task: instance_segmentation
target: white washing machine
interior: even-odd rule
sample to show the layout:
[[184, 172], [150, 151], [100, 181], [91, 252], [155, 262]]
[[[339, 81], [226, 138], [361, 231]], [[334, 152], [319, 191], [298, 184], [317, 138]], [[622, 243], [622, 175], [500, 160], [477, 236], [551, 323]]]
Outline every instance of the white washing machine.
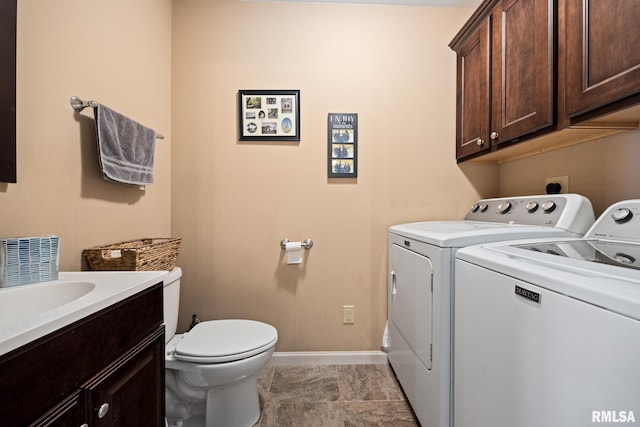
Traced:
[[614, 204], [605, 211], [583, 238], [531, 240], [483, 245], [460, 250], [457, 254], [455, 288], [454, 426], [459, 427], [571, 427], [615, 423], [640, 426], [640, 199]]
[[421, 425], [428, 427], [449, 427], [451, 420], [451, 317], [454, 256], [459, 248], [480, 243], [539, 237], [582, 236], [594, 222], [594, 215], [590, 200], [575, 194], [563, 194], [492, 199], [484, 199], [473, 205], [463, 220], [421, 222], [397, 225], [390, 228], [388, 238], [388, 323], [390, 340], [388, 359]]

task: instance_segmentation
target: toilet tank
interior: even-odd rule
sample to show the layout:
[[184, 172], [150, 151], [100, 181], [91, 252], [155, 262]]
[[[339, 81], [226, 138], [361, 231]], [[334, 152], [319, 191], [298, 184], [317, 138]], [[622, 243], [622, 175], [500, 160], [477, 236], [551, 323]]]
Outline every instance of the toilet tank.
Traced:
[[165, 344], [175, 335], [177, 327], [180, 291], [180, 282], [182, 274], [182, 271], [180, 267], [175, 267], [169, 274], [167, 278], [164, 282], [163, 302], [165, 331]]

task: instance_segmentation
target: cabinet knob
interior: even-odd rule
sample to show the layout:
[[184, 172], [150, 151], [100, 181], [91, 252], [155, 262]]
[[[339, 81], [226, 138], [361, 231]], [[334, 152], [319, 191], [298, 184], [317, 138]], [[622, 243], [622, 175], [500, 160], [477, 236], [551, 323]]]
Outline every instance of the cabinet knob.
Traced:
[[492, 133], [491, 131], [490, 138], [493, 140], [495, 140], [499, 138], [499, 133], [494, 131]]
[[108, 412], [109, 410], [109, 404], [107, 403], [103, 403], [98, 410], [98, 418], [104, 418]]
[[480, 146], [484, 144], [484, 140], [482, 138], [478, 138], [476, 143], [477, 143], [478, 146]]

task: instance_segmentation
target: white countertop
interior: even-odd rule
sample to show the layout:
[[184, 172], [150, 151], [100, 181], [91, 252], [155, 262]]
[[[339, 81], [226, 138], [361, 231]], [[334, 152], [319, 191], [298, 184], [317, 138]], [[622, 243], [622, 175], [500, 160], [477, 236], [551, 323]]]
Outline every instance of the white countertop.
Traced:
[[[100, 272], [60, 272], [58, 280], [26, 285], [0, 288], [0, 355], [5, 354], [26, 344], [93, 314], [142, 291], [165, 279], [168, 275], [168, 271], [116, 272]], [[85, 293], [81, 296], [59, 304], [52, 302], [55, 298], [63, 293], [63, 287], [80, 284], [77, 288], [85, 289]], [[2, 315], [1, 313], [15, 313], [12, 315]]]

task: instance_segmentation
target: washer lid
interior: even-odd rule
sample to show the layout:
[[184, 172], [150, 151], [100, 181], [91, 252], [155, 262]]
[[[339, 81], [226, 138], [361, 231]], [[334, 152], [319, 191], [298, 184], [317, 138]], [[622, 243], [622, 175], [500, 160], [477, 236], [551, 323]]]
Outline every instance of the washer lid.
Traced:
[[226, 320], [207, 321], [199, 323], [189, 332], [184, 334], [182, 339], [176, 347], [174, 357], [179, 360], [201, 363], [217, 363], [243, 359], [262, 352], [273, 346], [278, 339], [277, 330], [272, 326], [262, 322], [240, 319], [224, 319]]

